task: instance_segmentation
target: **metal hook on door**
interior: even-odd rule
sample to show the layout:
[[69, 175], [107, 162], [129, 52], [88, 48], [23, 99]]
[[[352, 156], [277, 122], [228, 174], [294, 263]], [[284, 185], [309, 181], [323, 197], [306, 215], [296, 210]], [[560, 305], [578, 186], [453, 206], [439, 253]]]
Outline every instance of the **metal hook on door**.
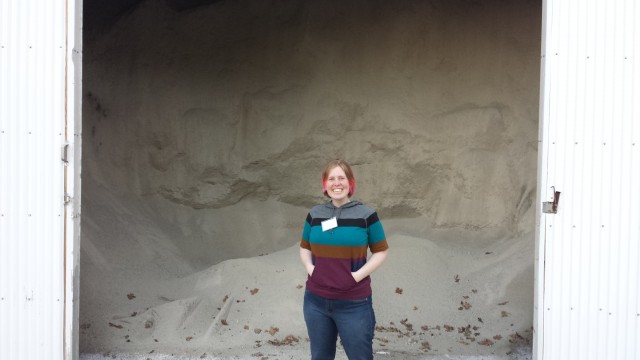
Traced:
[[554, 186], [551, 186], [551, 189], [553, 189], [553, 201], [543, 202], [543, 207], [542, 211], [543, 213], [547, 213], [556, 214], [558, 210], [559, 201], [561, 192], [560, 191], [556, 191]]

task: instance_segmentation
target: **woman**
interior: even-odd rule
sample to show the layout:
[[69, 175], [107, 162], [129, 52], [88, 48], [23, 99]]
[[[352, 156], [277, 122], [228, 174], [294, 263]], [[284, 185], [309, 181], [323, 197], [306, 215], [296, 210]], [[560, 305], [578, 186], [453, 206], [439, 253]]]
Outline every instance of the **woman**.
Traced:
[[[337, 335], [339, 335], [347, 356], [351, 360], [373, 360], [372, 345], [375, 327], [375, 317], [372, 305], [370, 278], [370, 274], [383, 264], [388, 252], [388, 247], [383, 228], [375, 211], [357, 201], [350, 201], [355, 189], [355, 181], [351, 167], [344, 160], [334, 160], [327, 164], [322, 174], [322, 182], [324, 195], [331, 199], [327, 203], [315, 206], [309, 212], [303, 229], [300, 251], [300, 258], [308, 274], [304, 299], [303, 312], [310, 340], [312, 360], [335, 359]], [[372, 256], [367, 260], [367, 249], [371, 250]]]

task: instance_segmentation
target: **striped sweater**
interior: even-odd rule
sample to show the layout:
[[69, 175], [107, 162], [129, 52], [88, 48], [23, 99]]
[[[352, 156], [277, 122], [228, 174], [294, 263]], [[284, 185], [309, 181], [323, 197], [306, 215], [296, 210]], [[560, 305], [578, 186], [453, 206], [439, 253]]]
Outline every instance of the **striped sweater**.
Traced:
[[[367, 249], [374, 253], [386, 250], [388, 246], [383, 228], [375, 211], [359, 202], [352, 201], [340, 207], [336, 207], [330, 202], [313, 207], [308, 214], [304, 227], [300, 246], [311, 251], [314, 268], [312, 275], [308, 277], [306, 285], [307, 289], [317, 295], [331, 299], [347, 299], [352, 300], [364, 298], [371, 295], [370, 276], [356, 283], [351, 274], [361, 268], [367, 262]], [[323, 231], [321, 222], [336, 217], [338, 227], [329, 230]]]

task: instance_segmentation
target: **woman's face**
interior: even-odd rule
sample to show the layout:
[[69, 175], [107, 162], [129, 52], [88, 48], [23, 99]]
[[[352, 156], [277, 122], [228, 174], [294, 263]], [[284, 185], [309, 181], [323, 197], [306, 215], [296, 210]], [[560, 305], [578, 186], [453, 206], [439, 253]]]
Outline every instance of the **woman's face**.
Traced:
[[337, 166], [329, 171], [329, 173], [326, 182], [326, 190], [328, 195], [336, 206], [340, 206], [347, 203], [349, 200], [349, 181], [344, 171], [341, 167]]

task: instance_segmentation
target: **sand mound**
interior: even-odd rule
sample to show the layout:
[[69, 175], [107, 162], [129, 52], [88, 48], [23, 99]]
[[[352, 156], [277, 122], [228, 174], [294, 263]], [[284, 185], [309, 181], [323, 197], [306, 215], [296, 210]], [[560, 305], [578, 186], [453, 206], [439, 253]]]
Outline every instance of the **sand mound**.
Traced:
[[[225, 356], [298, 351], [303, 359], [308, 343], [301, 308], [306, 276], [299, 262], [297, 243], [283, 250], [257, 257], [227, 260], [201, 271], [181, 276], [177, 273], [163, 276], [158, 269], [179, 268], [185, 261], [167, 256], [173, 252], [148, 244], [143, 247], [130, 246], [130, 241], [117, 242], [112, 236], [113, 227], [104, 235], [113, 240], [103, 254], [120, 254], [123, 263], [104, 264], [98, 269], [100, 262], [90, 255], [94, 268], [82, 269], [90, 276], [99, 271], [104, 281], [92, 284], [83, 282], [81, 339], [84, 353], [106, 353], [205, 354]], [[532, 250], [526, 241], [512, 239], [490, 248], [459, 247], [449, 242], [440, 242], [400, 234], [396, 229], [405, 225], [390, 219], [386, 223], [391, 251], [387, 264], [373, 276], [374, 298], [378, 325], [374, 342], [376, 351], [432, 355], [445, 354], [506, 355], [527, 344], [531, 337], [530, 326], [532, 299], [526, 296], [532, 285], [532, 270], [526, 258]], [[164, 244], [168, 241], [156, 235], [158, 223], [141, 217], [135, 220], [137, 227], [119, 226], [134, 233], [131, 237]], [[144, 252], [155, 249], [156, 255], [145, 260]], [[122, 229], [118, 236], [125, 236], [129, 233]]]

